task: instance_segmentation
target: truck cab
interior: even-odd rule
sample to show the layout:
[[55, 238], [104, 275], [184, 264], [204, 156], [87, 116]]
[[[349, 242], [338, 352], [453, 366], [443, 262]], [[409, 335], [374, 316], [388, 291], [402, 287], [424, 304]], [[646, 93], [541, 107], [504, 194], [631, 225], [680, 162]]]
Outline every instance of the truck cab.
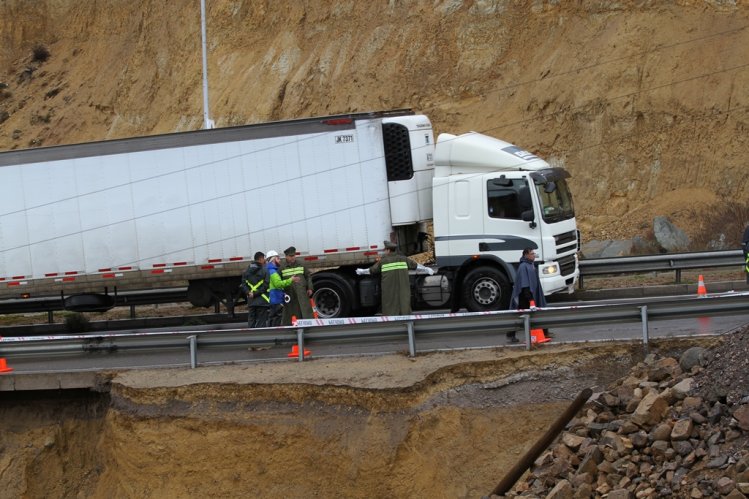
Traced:
[[508, 307], [517, 266], [524, 247], [536, 249], [542, 286], [546, 295], [562, 291], [572, 292], [579, 275], [577, 260], [578, 238], [572, 198], [566, 180], [570, 176], [564, 169], [552, 167], [544, 160], [509, 143], [476, 132], [459, 135], [442, 134], [438, 137], [435, 153], [435, 173], [433, 182], [435, 251], [437, 264], [444, 273], [451, 276], [454, 309], [464, 306], [472, 311], [504, 309]]

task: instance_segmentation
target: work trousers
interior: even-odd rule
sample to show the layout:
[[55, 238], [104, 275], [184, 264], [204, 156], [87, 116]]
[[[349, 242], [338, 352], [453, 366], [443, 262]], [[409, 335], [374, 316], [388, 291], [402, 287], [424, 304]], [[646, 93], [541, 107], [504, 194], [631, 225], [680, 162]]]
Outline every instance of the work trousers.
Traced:
[[272, 304], [269, 308], [267, 320], [267, 327], [276, 327], [281, 325], [282, 318], [284, 305], [282, 304]]
[[267, 323], [268, 314], [269, 306], [250, 306], [248, 312], [248, 328], [259, 328], [266, 327]]

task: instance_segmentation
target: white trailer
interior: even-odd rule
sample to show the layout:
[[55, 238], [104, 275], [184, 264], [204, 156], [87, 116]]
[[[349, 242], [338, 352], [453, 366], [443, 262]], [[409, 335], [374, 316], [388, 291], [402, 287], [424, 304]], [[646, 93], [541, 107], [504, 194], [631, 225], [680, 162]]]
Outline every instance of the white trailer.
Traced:
[[[526, 161], [509, 169], [496, 166], [501, 150], [511, 145], [477, 134], [442, 139], [436, 150], [429, 118], [403, 110], [353, 114], [0, 153], [0, 182], [6, 195], [0, 196], [0, 299], [61, 295], [68, 309], [101, 310], [111, 307], [117, 290], [150, 290], [188, 285], [188, 299], [197, 306], [208, 306], [220, 301], [233, 311], [240, 275], [256, 251], [280, 250], [293, 245], [306, 265], [321, 271], [315, 272], [316, 302], [323, 315], [332, 317], [375, 312], [378, 301], [376, 280], [356, 277], [354, 268], [372, 263], [383, 250], [383, 240], [394, 240], [407, 255], [422, 251], [428, 220], [434, 219], [438, 276], [414, 278], [416, 305], [443, 306], [452, 292], [452, 306], [478, 310], [505, 307], [519, 254], [517, 243], [497, 251], [500, 238], [516, 237], [540, 249], [545, 268], [553, 266], [558, 256], [571, 257], [572, 267], [557, 264], [556, 280], [544, 279], [547, 292], [570, 288], [578, 276], [575, 255], [577, 240], [571, 201], [562, 221], [549, 219], [542, 189], [531, 189], [531, 220], [502, 225], [476, 203], [489, 176], [520, 179], [542, 187], [554, 182], [555, 191], [568, 194], [561, 170], [549, 168], [542, 160]], [[470, 237], [489, 234], [489, 246], [469, 243]], [[549, 242], [563, 232], [575, 235], [564, 244]], [[493, 267], [494, 273], [476, 279], [476, 268]], [[462, 157], [495, 157], [464, 165]], [[496, 197], [490, 181], [488, 204]], [[477, 199], [462, 201], [464, 193]], [[518, 162], [516, 150], [509, 157]]]

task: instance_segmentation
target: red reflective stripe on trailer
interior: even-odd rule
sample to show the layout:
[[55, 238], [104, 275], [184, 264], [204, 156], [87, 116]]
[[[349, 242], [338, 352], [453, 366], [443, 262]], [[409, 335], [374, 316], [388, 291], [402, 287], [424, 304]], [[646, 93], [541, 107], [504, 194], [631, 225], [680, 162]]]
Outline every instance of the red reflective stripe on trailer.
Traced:
[[338, 252], [338, 249], [326, 249], [322, 251], [325, 253], [333, 253]]
[[222, 261], [222, 259], [218, 258], [220, 259], [208, 259], [208, 263], [218, 263]]
[[322, 123], [328, 125], [343, 125], [350, 124], [354, 123], [352, 118], [334, 118], [336, 119], [331, 119], [323, 120]]
[[318, 260], [318, 257], [316, 256], [308, 256], [303, 258], [305, 259], [303, 260], [308, 261], [313, 261]]
[[131, 270], [134, 268], [130, 266], [126, 266], [124, 267], [120, 267], [117, 269], [122, 271], [126, 270]]
[[173, 266], [183, 266], [187, 265], [187, 262], [177, 262], [173, 263]]
[[151, 274], [160, 274], [164, 273], [165, 270], [163, 268], [161, 269], [155, 269], [151, 270]]
[[109, 272], [113, 269], [109, 268], [102, 268], [97, 270], [99, 271], [97, 272]]
[[215, 268], [215, 266], [213, 265], [204, 265], [200, 267], [202, 271], [203, 270], [210, 270]]
[[377, 249], [378, 247], [378, 245], [370, 245], [370, 249]]
[[64, 275], [77, 275], [78, 273], [78, 271], [68, 271], [64, 272]]
[[357, 251], [361, 249], [360, 247], [348, 247], [347, 246], [346, 251]]
[[62, 280], [64, 282], [71, 282], [75, 280], [75, 277], [63, 277]]
[[166, 267], [166, 264], [164, 263], [159, 263], [157, 264], [153, 264], [152, 267], [155, 268], [159, 268]]
[[7, 286], [11, 287], [9, 286], [19, 286], [20, 284], [20, 282], [16, 282], [18, 281], [14, 282], [9, 282], [8, 281]]
[[6, 278], [2, 277], [1, 279], [0, 277], [0, 281], [5, 281]]
[[23, 279], [26, 277], [24, 276], [14, 276], [11, 278], [15, 280], [19, 279]]
[[58, 275], [58, 273], [45, 273], [45, 277], [54, 277]]
[[369, 251], [367, 252], [363, 252], [364, 256], [374, 256], [378, 254], [378, 252], [374, 251]]
[[113, 278], [115, 277], [115, 273], [106, 273], [101, 275], [103, 276], [101, 277], [106, 278]]
[[244, 260], [244, 257], [232, 257], [228, 259], [230, 260], [228, 261], [237, 261]]

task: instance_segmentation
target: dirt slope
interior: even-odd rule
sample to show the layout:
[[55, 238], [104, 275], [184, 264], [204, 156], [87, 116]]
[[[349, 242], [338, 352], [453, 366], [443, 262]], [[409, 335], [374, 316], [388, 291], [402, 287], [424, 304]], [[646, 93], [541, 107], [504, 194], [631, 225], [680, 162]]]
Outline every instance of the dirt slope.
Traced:
[[[361, 2], [352, 0], [294, 1], [211, 0], [208, 4], [210, 108], [218, 127], [330, 113], [410, 107], [430, 115], [438, 131], [484, 131], [535, 151], [571, 170], [584, 239], [625, 237], [647, 232], [655, 215], [666, 215], [693, 235], [714, 203], [749, 200], [746, 164], [749, 93], [749, 4], [719, 0], [664, 2], [607, 1], [591, 2], [464, 0]], [[94, 2], [5, 0], [0, 5], [0, 81], [8, 86], [0, 91], [0, 149], [68, 143], [201, 128], [202, 106], [199, 1], [99, 0]], [[33, 60], [32, 48], [42, 45], [49, 53], [47, 60]]]
[[401, 355], [347, 358], [186, 369], [142, 370], [120, 373], [112, 379], [110, 394], [57, 394], [46, 399], [39, 395], [18, 399], [5, 397], [0, 404], [0, 482], [5, 483], [0, 498], [73, 497], [352, 497], [480, 497], [490, 491], [502, 475], [585, 386], [604, 386], [624, 373], [642, 356], [640, 346], [599, 345], [588, 348], [552, 347], [531, 354], [519, 349], [498, 349], [422, 355], [412, 361]]

